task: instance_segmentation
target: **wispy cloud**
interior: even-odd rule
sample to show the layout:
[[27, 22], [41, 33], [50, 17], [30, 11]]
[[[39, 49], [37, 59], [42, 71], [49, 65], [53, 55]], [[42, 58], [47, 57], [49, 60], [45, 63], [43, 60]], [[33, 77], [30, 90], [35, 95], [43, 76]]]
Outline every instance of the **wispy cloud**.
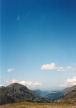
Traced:
[[8, 68], [7, 72], [12, 72], [16, 70], [15, 68]]
[[64, 82], [65, 83], [59, 86], [63, 87], [66, 87], [76, 85], [76, 76], [72, 76], [74, 77], [68, 79]]
[[49, 64], [45, 64], [41, 66], [41, 70], [56, 70], [56, 66], [55, 63], [51, 63]]
[[49, 64], [45, 64], [41, 66], [41, 70], [46, 70], [44, 71], [49, 70], [54, 70], [62, 72], [63, 71], [76, 71], [76, 68], [69, 66], [65, 67], [61, 66], [56, 66], [56, 64], [55, 63], [51, 63]]

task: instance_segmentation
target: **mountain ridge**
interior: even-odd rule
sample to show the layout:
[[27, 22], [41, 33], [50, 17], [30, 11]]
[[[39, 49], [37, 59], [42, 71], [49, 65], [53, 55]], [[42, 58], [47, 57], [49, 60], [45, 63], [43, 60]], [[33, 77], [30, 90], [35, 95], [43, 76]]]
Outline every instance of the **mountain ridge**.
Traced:
[[0, 88], [0, 104], [4, 104], [18, 102], [22, 102], [26, 101], [31, 102], [39, 102], [44, 101], [42, 102], [46, 101], [44, 98], [44, 100], [40, 97], [42, 96], [39, 96], [33, 92], [33, 91], [29, 89], [25, 86], [17, 83], [12, 83], [14, 84], [9, 85], [6, 87]]
[[72, 87], [67, 88], [61, 91], [54, 91], [49, 94], [49, 92], [47, 96], [39, 96], [42, 95], [42, 91], [39, 90], [35, 91], [33, 89], [33, 91], [29, 89], [25, 86], [17, 83], [13, 83], [5, 87], [4, 86], [0, 88], [0, 104], [5, 104], [19, 102], [31, 102], [42, 103], [46, 102], [44, 103], [63, 103], [76, 104], [76, 85]]

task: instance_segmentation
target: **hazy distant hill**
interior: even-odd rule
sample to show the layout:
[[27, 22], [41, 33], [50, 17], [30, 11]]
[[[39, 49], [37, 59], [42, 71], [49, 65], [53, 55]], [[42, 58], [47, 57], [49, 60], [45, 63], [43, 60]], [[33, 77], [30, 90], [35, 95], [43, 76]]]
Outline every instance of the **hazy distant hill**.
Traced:
[[62, 91], [54, 91], [48, 94], [45, 98], [49, 100], [49, 101], [54, 103], [55, 102], [59, 99], [63, 97], [64, 93], [63, 89]]
[[70, 87], [60, 91], [54, 91], [47, 95], [45, 98], [52, 103], [57, 103], [57, 102], [61, 103], [65, 103], [76, 104], [76, 86], [72, 86], [74, 87]]
[[46, 99], [51, 103], [57, 102], [56, 101], [64, 96], [64, 90], [58, 91], [49, 91], [51, 92], [47, 91], [35, 90], [33, 90], [33, 92], [40, 96], [41, 96]]
[[25, 101], [32, 102], [46, 102], [46, 100], [41, 98], [41, 97], [36, 94], [27, 88], [27, 87], [20, 84], [15, 83], [13, 84], [12, 84], [6, 87], [1, 87], [0, 90], [0, 104], [12, 103], [17, 102], [21, 102]]
[[44, 91], [40, 90], [36, 89], [38, 90], [33, 90], [34, 93], [40, 96], [44, 96], [43, 97], [48, 95], [49, 93], [49, 91]]
[[74, 87], [71, 87], [66, 90], [65, 90], [63, 98], [59, 99], [58, 102], [63, 103], [69, 103], [76, 104], [76, 86], [72, 86]]

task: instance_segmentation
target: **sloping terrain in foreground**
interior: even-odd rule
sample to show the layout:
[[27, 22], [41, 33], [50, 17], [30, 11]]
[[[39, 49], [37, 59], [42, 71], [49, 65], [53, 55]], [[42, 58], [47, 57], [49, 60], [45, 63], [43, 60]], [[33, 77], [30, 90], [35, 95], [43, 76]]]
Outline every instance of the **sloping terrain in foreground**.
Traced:
[[26, 102], [22, 103], [18, 103], [5, 105], [1, 105], [0, 108], [76, 108], [76, 106], [75, 105], [67, 104], [58, 104], [44, 103], [35, 103]]

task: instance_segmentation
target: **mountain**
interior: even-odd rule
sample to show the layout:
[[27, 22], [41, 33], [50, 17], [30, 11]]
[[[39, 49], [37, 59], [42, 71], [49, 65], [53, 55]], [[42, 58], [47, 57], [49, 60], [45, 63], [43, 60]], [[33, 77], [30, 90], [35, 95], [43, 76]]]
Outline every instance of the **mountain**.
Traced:
[[[46, 96], [41, 97], [43, 96], [41, 96], [43, 91], [37, 90], [31, 91], [33, 90], [28, 89], [27, 87], [17, 83], [14, 83], [5, 87], [4, 86], [0, 87], [0, 104], [5, 104], [18, 102], [22, 102], [26, 101], [29, 102], [33, 102], [44, 103], [42, 102], [49, 103], [65, 103], [76, 104], [76, 86], [71, 87], [63, 90], [61, 91], [54, 91], [50, 93]], [[45, 93], [46, 95], [46, 92]]]
[[65, 103], [76, 104], [76, 85], [72, 87], [71, 87], [66, 90], [65, 91], [63, 97], [64, 98], [61, 98], [56, 102], [61, 103]]
[[17, 83], [14, 83], [6, 87], [1, 87], [0, 90], [0, 104], [4, 104], [18, 102], [22, 102], [26, 101], [31, 102], [48, 102], [46, 101], [48, 100], [44, 99], [36, 94], [32, 91], [27, 88], [27, 87]]

